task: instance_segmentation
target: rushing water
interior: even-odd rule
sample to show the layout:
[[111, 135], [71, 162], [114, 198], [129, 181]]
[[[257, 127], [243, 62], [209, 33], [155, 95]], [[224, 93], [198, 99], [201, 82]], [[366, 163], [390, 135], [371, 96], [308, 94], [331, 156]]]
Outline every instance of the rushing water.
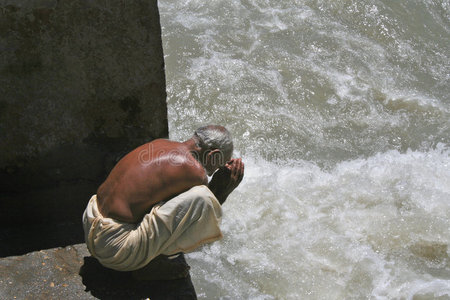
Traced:
[[354, 0], [318, 1], [285, 0], [173, 1], [159, 1], [166, 66], [170, 135], [172, 139], [185, 140], [200, 125], [215, 123], [225, 125], [234, 135], [236, 156], [242, 156], [246, 164], [245, 179], [224, 205], [223, 231], [224, 239], [188, 255], [194, 284], [201, 299], [450, 299], [450, 4], [449, 0], [399, 1], [358, 1]]

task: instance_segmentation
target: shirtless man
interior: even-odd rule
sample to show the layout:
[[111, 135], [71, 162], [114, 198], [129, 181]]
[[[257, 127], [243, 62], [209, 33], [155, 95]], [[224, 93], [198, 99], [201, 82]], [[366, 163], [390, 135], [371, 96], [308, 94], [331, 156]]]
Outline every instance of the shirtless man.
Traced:
[[[233, 145], [229, 133], [224, 127], [216, 125], [210, 125], [198, 129], [192, 138], [182, 143], [161, 139], [156, 140], [141, 146], [131, 152], [119, 161], [113, 169], [106, 180], [99, 188], [97, 192], [97, 204], [103, 216], [130, 223], [136, 223], [141, 221], [143, 216], [148, 213], [154, 204], [170, 199], [196, 185], [207, 185], [222, 205], [228, 196], [239, 184], [242, 180], [244, 175], [244, 165], [241, 159], [231, 159]], [[211, 176], [217, 170], [209, 185], [207, 175]]]
[[[193, 137], [182, 143], [163, 139], [159, 139], [140, 146], [122, 158], [112, 170], [106, 180], [98, 189], [97, 194], [92, 196], [83, 215], [83, 224], [87, 246], [91, 254], [98, 259], [100, 263], [109, 268], [121, 271], [139, 271], [160, 255], [169, 256], [182, 252], [189, 252], [202, 245], [220, 239], [222, 235], [219, 225], [222, 213], [221, 206], [229, 195], [242, 181], [244, 174], [244, 165], [241, 159], [231, 159], [233, 145], [230, 134], [223, 126], [209, 125], [196, 130]], [[213, 177], [209, 183], [207, 175]]]

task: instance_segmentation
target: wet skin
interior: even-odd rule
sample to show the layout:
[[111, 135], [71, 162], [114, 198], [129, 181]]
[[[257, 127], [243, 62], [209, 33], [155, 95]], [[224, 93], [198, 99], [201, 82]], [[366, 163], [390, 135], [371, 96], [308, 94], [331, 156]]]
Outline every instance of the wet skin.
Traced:
[[[97, 190], [97, 201], [99, 209], [103, 216], [130, 223], [139, 223], [157, 202], [168, 200], [196, 185], [207, 185], [222, 204], [233, 190], [239, 185], [244, 175], [244, 165], [241, 159], [234, 159], [226, 158], [228, 162], [220, 164], [220, 160], [213, 157], [219, 155], [218, 150], [204, 152], [196, 146], [195, 141], [191, 139], [183, 143], [162, 139], [158, 139], [137, 148], [122, 158], [112, 170], [103, 184]], [[214, 174], [209, 185], [207, 175]], [[194, 156], [200, 157], [198, 161]]]

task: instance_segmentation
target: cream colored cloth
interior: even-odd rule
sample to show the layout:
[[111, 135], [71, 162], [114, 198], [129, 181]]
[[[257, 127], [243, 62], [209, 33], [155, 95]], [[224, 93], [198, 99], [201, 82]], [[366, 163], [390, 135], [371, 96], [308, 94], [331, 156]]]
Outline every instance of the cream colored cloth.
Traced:
[[194, 187], [187, 191], [166, 202], [155, 205], [139, 224], [124, 223], [110, 218], [104, 218], [100, 213], [97, 206], [96, 195], [92, 196], [83, 215], [83, 224], [87, 246], [91, 254], [103, 265], [109, 268], [121, 271], [129, 271], [141, 268], [148, 264], [152, 259], [161, 254], [172, 255], [181, 252], [189, 252], [202, 245], [221, 239], [222, 235], [219, 225], [222, 214], [221, 206], [215, 196], [205, 185]]

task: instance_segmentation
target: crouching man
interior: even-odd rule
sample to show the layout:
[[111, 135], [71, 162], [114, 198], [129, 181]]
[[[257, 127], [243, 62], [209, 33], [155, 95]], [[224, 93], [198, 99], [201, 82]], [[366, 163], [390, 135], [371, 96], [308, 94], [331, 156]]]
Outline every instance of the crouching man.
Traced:
[[[231, 159], [233, 145], [230, 134], [223, 126], [209, 125], [196, 130], [192, 138], [182, 143], [161, 139], [140, 146], [122, 158], [113, 169], [105, 181], [98, 189], [96, 195], [92, 196], [83, 215], [83, 223], [86, 244], [91, 254], [104, 266], [118, 271], [131, 271], [141, 269], [160, 254], [170, 256], [182, 252], [189, 252], [206, 243], [210, 243], [223, 238], [219, 225], [222, 213], [221, 206], [228, 196], [242, 181], [244, 174], [244, 165], [241, 159]], [[214, 175], [208, 185], [208, 176]]]

